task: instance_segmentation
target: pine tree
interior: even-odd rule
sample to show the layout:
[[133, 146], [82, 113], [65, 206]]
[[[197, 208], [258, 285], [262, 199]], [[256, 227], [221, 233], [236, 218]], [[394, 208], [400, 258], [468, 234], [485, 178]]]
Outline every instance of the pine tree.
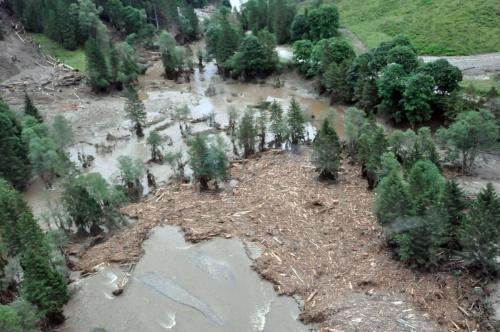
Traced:
[[412, 200], [408, 183], [403, 179], [400, 168], [396, 168], [391, 170], [387, 176], [383, 177], [377, 187], [376, 192], [377, 192], [375, 204], [375, 209], [378, 220], [384, 225], [388, 227], [386, 232], [391, 238], [391, 234], [397, 231], [396, 226], [392, 230], [392, 225], [402, 219], [413, 215], [413, 207]]
[[486, 188], [481, 191], [472, 205], [465, 221], [460, 231], [460, 243], [463, 249], [464, 256], [469, 259], [471, 264], [480, 268], [485, 272], [495, 272], [500, 270], [500, 265], [497, 260], [500, 255], [500, 248], [498, 245], [500, 242], [500, 198], [498, 197], [492, 184], [490, 182]]
[[91, 37], [86, 41], [85, 46], [85, 54], [87, 62], [87, 78], [93, 90], [99, 91], [103, 91], [107, 89], [110, 85], [109, 78], [109, 71], [106, 62], [106, 60], [101, 43], [95, 38]]
[[347, 152], [351, 159], [355, 159], [359, 139], [361, 134], [361, 130], [366, 122], [366, 116], [365, 112], [359, 109], [351, 107], [346, 110], [344, 118], [344, 136], [347, 144]]
[[126, 113], [128, 118], [132, 121], [137, 137], [144, 137], [143, 128], [146, 119], [147, 113], [146, 115], [144, 104], [140, 99], [138, 94], [135, 88], [131, 84], [127, 90], [127, 100], [125, 104], [125, 108], [124, 109]]
[[159, 135], [157, 131], [153, 130], [152, 130], [148, 136], [147, 139], [147, 144], [150, 145], [151, 153], [151, 160], [156, 162], [162, 160], [161, 148], [162, 140], [161, 136]]
[[322, 178], [335, 179], [337, 178], [337, 174], [340, 168], [341, 155], [341, 147], [338, 136], [335, 130], [327, 119], [325, 119], [321, 128], [317, 133], [313, 141], [313, 149], [311, 157], [312, 164], [314, 165]]
[[260, 110], [259, 115], [256, 122], [257, 135], [259, 138], [259, 142], [258, 147], [259, 145], [259, 151], [261, 152], [265, 150], [266, 137], [267, 125], [267, 116], [264, 110]]
[[465, 218], [465, 214], [468, 204], [465, 194], [456, 181], [452, 179], [447, 181], [441, 199], [443, 207], [449, 223], [454, 227], [458, 227], [463, 224]]
[[428, 160], [421, 160], [416, 162], [409, 172], [408, 179], [410, 187], [410, 191], [417, 215], [425, 215], [431, 209], [437, 206], [441, 200], [441, 198], [445, 185], [445, 180], [438, 169], [435, 164]]
[[28, 147], [21, 137], [21, 127], [16, 121], [15, 117], [6, 104], [0, 103], [0, 155], [2, 159], [0, 163], [0, 176], [8, 181], [17, 188], [21, 188], [26, 184], [30, 177], [30, 170], [28, 166], [29, 162], [28, 157]]
[[145, 172], [144, 164], [141, 159], [135, 159], [135, 160], [128, 156], [120, 156], [118, 159], [119, 165], [119, 169], [120, 173], [119, 177], [124, 191], [131, 201], [138, 201], [142, 197], [143, 191], [143, 187], [141, 181], [144, 176]]
[[257, 135], [257, 129], [255, 123], [255, 119], [254, 114], [251, 109], [247, 109], [244, 114], [240, 122], [240, 125], [238, 129], [238, 138], [241, 146], [244, 150], [244, 158], [248, 158], [251, 155], [255, 153], [255, 139]]
[[37, 108], [34, 104], [33, 101], [30, 96], [26, 93], [25, 92], [24, 105], [24, 112], [25, 114], [33, 117], [39, 121], [39, 122], [43, 122], [43, 119], [39, 112]]
[[381, 165], [381, 157], [387, 149], [387, 141], [385, 136], [384, 129], [381, 125], [377, 124], [374, 119], [369, 119], [363, 126], [361, 130], [361, 134], [359, 138], [358, 145], [357, 157], [362, 167], [363, 176], [367, 178], [369, 190], [375, 188], [378, 180], [377, 175]]
[[280, 103], [279, 103], [274, 99], [269, 108], [271, 125], [270, 126], [271, 131], [274, 136], [274, 144], [276, 148], [280, 148], [287, 138], [287, 126], [286, 121], [283, 114], [283, 110]]
[[305, 139], [305, 130], [304, 125], [305, 121], [303, 113], [301, 108], [294, 98], [291, 101], [288, 113], [288, 127], [290, 135], [291, 143], [293, 144], [297, 144]]

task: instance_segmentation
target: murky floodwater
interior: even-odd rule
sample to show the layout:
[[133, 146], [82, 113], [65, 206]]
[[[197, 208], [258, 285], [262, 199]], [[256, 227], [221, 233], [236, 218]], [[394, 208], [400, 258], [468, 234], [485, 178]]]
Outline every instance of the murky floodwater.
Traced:
[[[230, 109], [235, 109], [241, 116], [248, 105], [258, 105], [265, 101], [279, 100], [286, 112], [292, 98], [295, 98], [306, 111], [310, 122], [307, 126], [308, 138], [313, 138], [315, 130], [313, 125], [317, 123], [324, 112], [330, 108], [328, 100], [317, 96], [312, 83], [293, 73], [285, 73], [281, 75], [269, 77], [266, 81], [259, 84], [238, 82], [233, 80], [225, 80], [217, 74], [217, 66], [213, 63], [208, 63], [201, 72], [197, 67], [190, 82], [176, 84], [163, 78], [163, 66], [159, 60], [139, 79], [140, 93], [145, 105], [148, 126], [145, 130], [146, 138], [151, 130], [157, 130], [162, 137], [171, 139], [171, 145], [164, 144], [164, 151], [182, 151], [186, 155], [187, 147], [177, 123], [172, 118], [173, 110], [184, 105], [190, 108], [190, 118], [195, 119], [204, 117], [213, 112], [216, 120], [223, 127], [227, 125]], [[92, 119], [93, 123], [86, 123], [83, 129], [76, 128], [78, 138], [78, 130], [90, 130], [91, 135], [84, 135], [85, 139], [71, 147], [69, 151], [72, 160], [78, 165], [78, 154], [92, 155], [96, 158], [86, 172], [99, 172], [108, 182], [118, 181], [118, 157], [127, 156], [140, 159], [146, 163], [150, 158], [150, 150], [146, 143], [146, 139], [137, 139], [131, 128], [131, 122], [123, 118], [123, 104], [126, 98], [121, 98], [110, 110], [108, 105], [105, 111], [116, 113], [116, 122], [112, 127], [102, 125], [98, 119]], [[61, 183], [56, 183], [53, 190], [47, 190], [37, 179], [24, 196], [38, 216], [44, 211], [50, 211], [52, 206], [56, 206], [61, 192]], [[147, 167], [159, 183], [165, 182], [172, 174], [171, 168], [165, 164], [147, 163]], [[341, 137], [343, 133], [343, 108], [339, 107], [337, 111], [336, 129]], [[192, 133], [210, 130], [206, 122], [191, 123]], [[206, 97], [205, 92], [210, 87], [215, 90], [215, 95]], [[144, 177], [143, 182], [144, 194], [150, 190]], [[107, 102], [104, 96], [101, 101], [89, 106], [99, 108], [100, 103]], [[202, 42], [191, 46], [194, 51], [203, 46]], [[81, 116], [81, 113], [69, 113], [69, 117]], [[279, 80], [281, 88], [276, 88], [275, 84]], [[108, 140], [109, 134], [117, 139]], [[229, 145], [228, 154], [232, 151]]]
[[215, 331], [247, 332], [268, 331], [277, 332], [308, 331], [306, 327], [297, 320], [299, 310], [295, 301], [289, 297], [278, 297], [271, 284], [262, 280], [250, 267], [251, 261], [241, 240], [217, 238], [197, 244], [186, 243], [182, 232], [176, 226], [157, 227], [153, 234], [144, 244], [145, 254], [138, 263], [122, 296], [115, 297], [111, 294], [125, 273], [117, 267], [106, 267], [95, 275], [81, 280], [75, 293], [65, 308], [65, 314], [68, 318], [61, 331], [87, 332], [96, 327], [104, 327], [108, 331], [170, 331], [186, 332], [201, 331], [208, 332]]

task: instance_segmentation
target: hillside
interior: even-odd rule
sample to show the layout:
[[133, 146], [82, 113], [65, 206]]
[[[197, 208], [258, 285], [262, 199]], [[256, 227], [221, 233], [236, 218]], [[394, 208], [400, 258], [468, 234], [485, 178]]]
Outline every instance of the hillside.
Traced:
[[407, 34], [417, 46], [421, 54], [434, 55], [467, 55], [500, 51], [500, 8], [498, 0], [345, 0], [339, 0], [335, 1], [339, 7], [341, 24], [359, 36], [361, 40], [371, 48], [376, 46], [381, 42], [401, 33]]

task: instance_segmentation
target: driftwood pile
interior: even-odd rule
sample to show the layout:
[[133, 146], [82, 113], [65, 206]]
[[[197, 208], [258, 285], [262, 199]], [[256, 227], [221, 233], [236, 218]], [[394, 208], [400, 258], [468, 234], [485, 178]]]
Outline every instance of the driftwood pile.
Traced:
[[306, 322], [319, 322], [320, 331], [397, 331], [408, 330], [429, 331], [477, 329], [474, 313], [478, 298], [472, 291], [475, 280], [467, 274], [457, 277], [448, 273], [418, 274], [394, 259], [384, 240], [382, 229], [373, 215], [373, 193], [366, 189], [366, 182], [360, 176], [358, 167], [343, 163], [343, 170], [337, 183], [320, 182], [309, 160], [307, 148], [301, 155], [279, 153], [275, 151], [264, 153], [260, 157], [232, 165], [231, 174], [237, 185], [229, 186], [221, 193], [197, 193], [190, 184], [178, 184], [161, 188], [143, 201], [126, 207], [124, 211], [137, 222], [82, 255], [78, 268], [88, 271], [102, 262], [128, 263], [137, 261], [142, 254], [142, 243], [156, 225], [169, 224], [182, 226], [188, 241], [197, 242], [216, 236], [229, 237], [236, 236], [261, 246], [264, 252], [255, 262], [254, 268], [264, 278], [272, 282], [279, 294], [298, 295], [305, 301], [300, 318]]

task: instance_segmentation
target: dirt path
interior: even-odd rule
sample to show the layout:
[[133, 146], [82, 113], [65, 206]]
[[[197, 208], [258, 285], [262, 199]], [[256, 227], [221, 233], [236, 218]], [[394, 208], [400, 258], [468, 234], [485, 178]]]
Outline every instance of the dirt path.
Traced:
[[[371, 212], [373, 207], [373, 194], [366, 190], [366, 182], [360, 178], [358, 168], [344, 163], [344, 170], [337, 185], [318, 182], [306, 149], [301, 156], [270, 152], [243, 165], [234, 165], [232, 175], [238, 184], [219, 194], [198, 194], [188, 185], [181, 186], [175, 185], [162, 188], [142, 203], [131, 205], [124, 210], [138, 221], [129, 229], [125, 229], [105, 242], [92, 248], [84, 254], [78, 268], [91, 271], [95, 266], [103, 262], [121, 263], [137, 260], [142, 254], [141, 244], [155, 226], [164, 223], [182, 226], [188, 240], [198, 242], [214, 236], [230, 237], [236, 236], [255, 243], [263, 249], [263, 254], [256, 260], [255, 269], [264, 278], [273, 282], [278, 293], [299, 295], [305, 301], [301, 318], [306, 322], [319, 322], [319, 331], [331, 331], [335, 329], [342, 331], [441, 331], [458, 327], [475, 329], [473, 303], [478, 298], [469, 291], [474, 280], [465, 275], [459, 278], [446, 273], [417, 274], [392, 258], [383, 239], [382, 229]], [[458, 306], [470, 310], [467, 318]]]
[[358, 36], [351, 31], [347, 29], [343, 28], [339, 29], [339, 30], [342, 35], [347, 38], [350, 39], [357, 55], [367, 52], [369, 49], [361, 40]]

